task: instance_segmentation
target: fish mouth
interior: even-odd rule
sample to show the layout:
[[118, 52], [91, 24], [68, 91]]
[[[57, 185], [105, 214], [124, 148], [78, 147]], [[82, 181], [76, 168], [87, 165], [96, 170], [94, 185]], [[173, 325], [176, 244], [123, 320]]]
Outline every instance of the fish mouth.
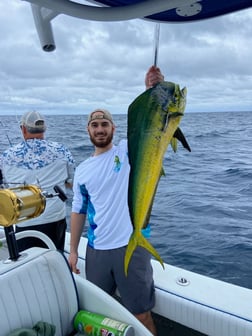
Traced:
[[[173, 119], [184, 116], [184, 113], [182, 112], [177, 111], [179, 112], [168, 112], [168, 114], [166, 114], [165, 121], [163, 126], [162, 131], [166, 130], [168, 126], [171, 119]], [[165, 110], [164, 112], [166, 112]]]
[[168, 118], [174, 118], [184, 116], [184, 112], [178, 112], [180, 111], [176, 112], [169, 112], [168, 114]]

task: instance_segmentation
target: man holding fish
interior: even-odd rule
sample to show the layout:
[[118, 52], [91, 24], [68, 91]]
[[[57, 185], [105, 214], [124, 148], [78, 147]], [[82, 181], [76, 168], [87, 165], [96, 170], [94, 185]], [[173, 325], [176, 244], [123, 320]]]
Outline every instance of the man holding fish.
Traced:
[[[111, 114], [107, 110], [97, 109], [89, 114], [87, 128], [91, 141], [94, 145], [94, 154], [78, 166], [75, 172], [73, 189], [74, 193], [71, 218], [71, 235], [69, 263], [72, 271], [76, 273], [81, 272], [77, 269], [78, 247], [86, 216], [89, 222], [88, 237], [88, 244], [86, 254], [86, 278], [113, 296], [117, 287], [118, 288], [123, 305], [143, 323], [153, 335], [158, 335], [150, 312], [155, 303], [153, 272], [151, 264], [151, 253], [160, 258], [154, 249], [142, 236], [148, 223], [156, 187], [162, 171], [160, 167], [154, 171], [154, 178], [150, 176], [153, 181], [147, 181], [145, 187], [149, 183], [154, 186], [147, 203], [144, 199], [147, 208], [141, 211], [141, 223], [135, 223], [135, 216], [139, 217], [132, 205], [133, 201], [138, 203], [142, 196], [137, 193], [130, 187], [131, 181], [137, 185], [135, 179], [137, 166], [132, 158], [136, 153], [128, 147], [128, 143], [137, 150], [138, 146], [138, 137], [133, 144], [130, 129], [137, 128], [142, 131], [141, 120], [137, 120], [138, 125], [133, 125], [131, 121], [133, 113], [138, 112], [139, 105], [149, 114], [149, 104], [158, 110], [160, 103], [160, 96], [163, 104], [164, 97], [169, 96], [172, 90], [172, 108], [169, 104], [169, 113], [163, 111], [167, 104], [157, 114], [161, 113], [162, 127], [157, 122], [158, 132], [169, 133], [166, 137], [166, 148], [171, 141], [179, 122], [173, 123], [172, 119], [181, 118], [185, 104], [179, 107], [181, 111], [177, 111], [177, 102], [182, 103], [181, 95], [178, 100], [176, 95], [180, 93], [179, 88], [172, 83], [163, 82], [164, 78], [159, 68], [152, 66], [148, 71], [145, 79], [146, 89], [151, 89], [146, 91], [131, 104], [128, 114], [128, 140], [121, 140], [117, 146], [112, 143], [115, 127]], [[162, 152], [159, 156], [164, 152], [165, 146], [161, 142]], [[154, 134], [156, 138], [162, 139], [164, 137]], [[154, 155], [154, 161], [159, 158]], [[153, 101], [159, 103], [153, 105]], [[169, 127], [172, 122], [172, 129]], [[134, 199], [130, 199], [132, 194]]]

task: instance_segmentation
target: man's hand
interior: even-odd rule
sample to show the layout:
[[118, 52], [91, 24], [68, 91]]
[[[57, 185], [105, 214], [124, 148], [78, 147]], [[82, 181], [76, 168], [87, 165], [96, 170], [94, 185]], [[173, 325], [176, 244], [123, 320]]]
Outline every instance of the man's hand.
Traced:
[[154, 66], [151, 66], [146, 74], [145, 79], [146, 90], [161, 82], [164, 81], [164, 77], [161, 72], [159, 68]]
[[80, 270], [77, 267], [78, 258], [78, 254], [73, 252], [71, 252], [69, 256], [68, 261], [70, 267], [73, 273], [80, 274]]

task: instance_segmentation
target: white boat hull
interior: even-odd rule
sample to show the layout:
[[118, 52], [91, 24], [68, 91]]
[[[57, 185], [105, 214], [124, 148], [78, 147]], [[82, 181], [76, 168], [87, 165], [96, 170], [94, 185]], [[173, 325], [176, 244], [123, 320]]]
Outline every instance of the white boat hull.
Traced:
[[[152, 260], [156, 295], [156, 304], [153, 310], [154, 317], [160, 336], [176, 335], [180, 336], [199, 335], [222, 336], [252, 336], [252, 290], [234, 285], [166, 264], [164, 271], [157, 261]], [[64, 278], [64, 288], [59, 289], [63, 292], [74, 283], [77, 289], [80, 304], [78, 308], [92, 311], [133, 325], [136, 336], [151, 335], [139, 321], [122, 306], [119, 302], [85, 279], [85, 266], [86, 238], [82, 238], [79, 247], [79, 257], [78, 266], [82, 274], [72, 276], [65, 259], [56, 251], [38, 248], [34, 248], [23, 252], [20, 258], [16, 261], [10, 261], [4, 248], [0, 249], [0, 298], [1, 302], [0, 309], [1, 317], [0, 324], [1, 330], [7, 330], [6, 324], [12, 318], [11, 328], [23, 326], [22, 321], [27, 321], [27, 315], [31, 315], [32, 307], [40, 305], [38, 298], [44, 295], [41, 291], [50, 290], [51, 283], [55, 283], [48, 276], [55, 273], [57, 279], [53, 288], [53, 292], [60, 293], [57, 283], [62, 276], [62, 270], [68, 274]], [[44, 271], [44, 260], [49, 252], [56, 254], [56, 260], [60, 256], [59, 263], [53, 263], [53, 267], [47, 266], [52, 272], [46, 271], [44, 286], [40, 287], [38, 281], [40, 281]], [[69, 242], [70, 236], [67, 232], [65, 248], [66, 258], [69, 252]], [[41, 319], [47, 314], [42, 311], [48, 309], [47, 305], [41, 305]], [[41, 275], [30, 273], [35, 264]], [[39, 316], [35, 314], [32, 320], [28, 317], [29, 324], [35, 323]], [[58, 301], [50, 303], [52, 311], [59, 309], [54, 307]], [[55, 317], [49, 316], [49, 322], [56, 323]], [[76, 305], [72, 309], [77, 313]], [[15, 299], [15, 289], [18, 294]], [[57, 334], [57, 336], [64, 336], [64, 334]], [[58, 286], [62, 286], [61, 280]]]
[[[252, 336], [252, 290], [221, 281], [166, 264], [164, 270], [156, 260], [152, 260], [154, 275], [154, 279], [156, 294], [156, 304], [153, 310], [154, 313], [194, 330], [206, 335], [217, 336]], [[81, 271], [81, 276], [85, 277], [85, 253], [87, 240], [82, 237], [79, 249], [79, 262], [78, 266]], [[69, 251], [69, 233], [66, 240], [66, 251]]]

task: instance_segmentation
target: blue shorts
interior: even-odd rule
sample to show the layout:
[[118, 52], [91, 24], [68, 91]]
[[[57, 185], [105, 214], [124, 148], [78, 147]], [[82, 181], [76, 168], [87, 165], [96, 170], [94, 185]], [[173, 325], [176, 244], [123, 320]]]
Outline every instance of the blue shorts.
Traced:
[[96, 250], [87, 245], [86, 260], [86, 275], [87, 279], [98, 286], [111, 295], [114, 295], [117, 288], [119, 291], [122, 303], [132, 314], [139, 314], [149, 311], [154, 307], [155, 301], [153, 274], [153, 270], [150, 262], [151, 258], [150, 253], [142, 247], [137, 247], [130, 261], [127, 276], [125, 276], [124, 269], [124, 259], [126, 248], [126, 246], [120, 248], [108, 250]]

